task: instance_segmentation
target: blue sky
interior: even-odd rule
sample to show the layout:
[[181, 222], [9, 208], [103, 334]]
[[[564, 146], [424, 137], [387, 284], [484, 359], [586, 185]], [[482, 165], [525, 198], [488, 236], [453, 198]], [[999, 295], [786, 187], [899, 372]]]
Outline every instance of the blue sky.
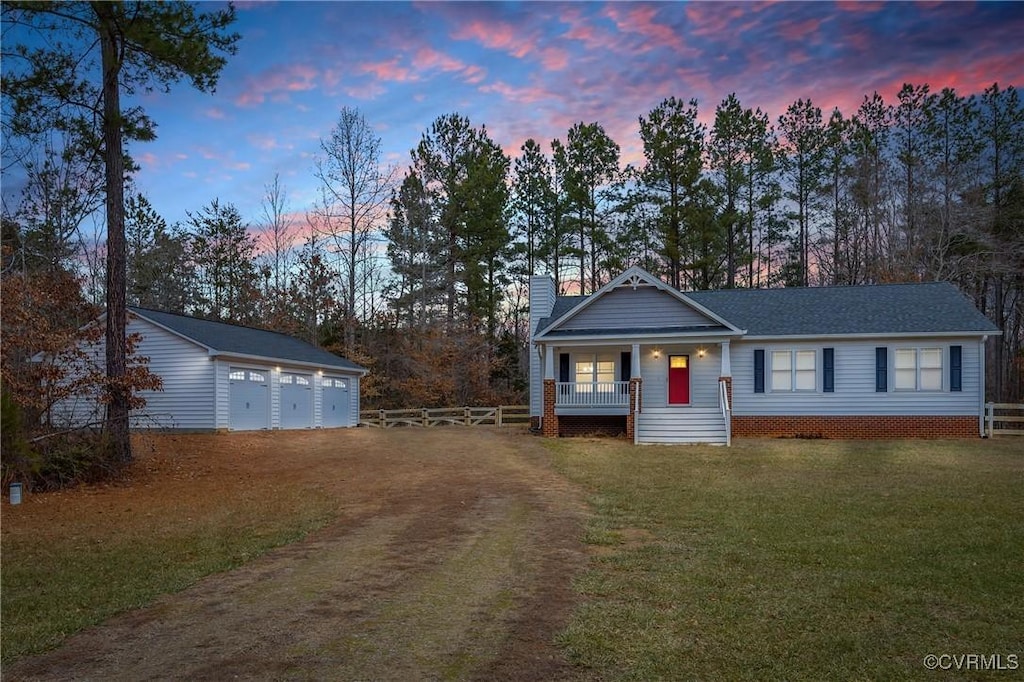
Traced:
[[328, 136], [342, 106], [357, 107], [381, 136], [387, 162], [406, 165], [410, 151], [435, 117], [456, 111], [487, 127], [492, 137], [512, 155], [529, 136], [547, 144], [577, 121], [599, 121], [623, 149], [624, 162], [641, 159], [637, 119], [666, 97], [697, 98], [707, 121], [720, 101], [734, 91], [744, 106], [766, 109], [774, 121], [797, 97], [810, 98], [827, 112], [836, 105], [849, 114], [875, 89], [891, 102], [903, 82], [928, 83], [936, 90], [950, 85], [962, 93], [979, 92], [993, 82], [1020, 87], [1024, 78], [1024, 3], [485, 3], [237, 2], [239, 49], [223, 71], [216, 94], [201, 94], [180, 83], [170, 94], [147, 95], [141, 102], [158, 125], [156, 142], [135, 145], [131, 151], [142, 167], [136, 182], [171, 223], [215, 199], [236, 204], [246, 219], [259, 223], [262, 191], [278, 172], [289, 193], [291, 209], [300, 215], [313, 199], [316, 186], [312, 169], [320, 138]]

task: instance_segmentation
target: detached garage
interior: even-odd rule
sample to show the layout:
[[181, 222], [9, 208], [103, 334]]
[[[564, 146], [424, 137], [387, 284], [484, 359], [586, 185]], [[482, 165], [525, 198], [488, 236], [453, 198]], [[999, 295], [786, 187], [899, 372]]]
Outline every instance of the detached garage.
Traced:
[[[193, 431], [330, 428], [357, 426], [359, 411], [359, 381], [368, 371], [352, 362], [286, 334], [157, 311], [131, 307], [127, 333], [140, 335], [136, 354], [148, 357], [150, 370], [163, 379], [163, 391], [142, 391], [147, 406], [132, 413], [133, 429], [171, 429]], [[80, 404], [66, 411], [67, 421], [88, 421], [99, 417], [98, 408], [83, 416]], [[62, 413], [61, 405], [55, 407], [55, 417]], [[96, 350], [102, 358], [103, 348]]]

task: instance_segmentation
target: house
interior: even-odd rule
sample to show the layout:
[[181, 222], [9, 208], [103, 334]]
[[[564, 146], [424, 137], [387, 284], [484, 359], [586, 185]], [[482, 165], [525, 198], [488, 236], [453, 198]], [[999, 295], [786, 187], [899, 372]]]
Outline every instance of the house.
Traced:
[[678, 292], [641, 268], [630, 268], [590, 296], [557, 296], [554, 282], [548, 276], [530, 278], [531, 339], [530, 388], [531, 421], [548, 437], [608, 431], [645, 443], [703, 442], [728, 443], [733, 436], [852, 438], [967, 437], [983, 435], [985, 339], [1000, 331], [950, 282], [862, 286]]
[[[127, 333], [141, 336], [135, 354], [149, 358], [149, 370], [163, 378], [163, 391], [141, 391], [147, 406], [132, 413], [131, 426], [136, 429], [150, 428], [201, 431], [350, 427], [358, 425], [360, 405], [360, 380], [368, 371], [345, 359], [286, 334], [130, 306]], [[93, 399], [60, 402], [54, 409], [54, 421], [81, 424], [102, 418], [102, 407]], [[94, 351], [103, 358], [103, 345]]]

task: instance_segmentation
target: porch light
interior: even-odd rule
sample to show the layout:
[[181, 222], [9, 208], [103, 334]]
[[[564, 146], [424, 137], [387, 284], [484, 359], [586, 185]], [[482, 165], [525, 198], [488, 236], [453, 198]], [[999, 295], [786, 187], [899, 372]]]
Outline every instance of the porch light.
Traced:
[[706, 353], [706, 349], [702, 347], [701, 347], [699, 348], [698, 349], [698, 355], [699, 359], [704, 357]]
[[652, 354], [653, 358], [658, 359], [660, 358], [661, 354], [661, 350], [658, 348], [654, 348], [652, 352]]

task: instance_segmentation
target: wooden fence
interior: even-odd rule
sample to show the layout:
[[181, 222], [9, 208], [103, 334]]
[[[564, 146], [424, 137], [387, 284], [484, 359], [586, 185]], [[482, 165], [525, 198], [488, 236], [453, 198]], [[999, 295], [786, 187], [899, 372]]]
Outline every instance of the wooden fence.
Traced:
[[460, 425], [467, 426], [488, 425], [503, 426], [517, 424], [528, 424], [530, 420], [529, 405], [514, 406], [443, 408], [431, 408], [388, 410], [365, 410], [360, 413], [360, 426], [389, 428], [399, 426], [430, 427], [445, 425]]
[[987, 403], [985, 420], [986, 432], [989, 437], [997, 435], [1019, 435], [1024, 436], [1024, 404], [991, 403]]

